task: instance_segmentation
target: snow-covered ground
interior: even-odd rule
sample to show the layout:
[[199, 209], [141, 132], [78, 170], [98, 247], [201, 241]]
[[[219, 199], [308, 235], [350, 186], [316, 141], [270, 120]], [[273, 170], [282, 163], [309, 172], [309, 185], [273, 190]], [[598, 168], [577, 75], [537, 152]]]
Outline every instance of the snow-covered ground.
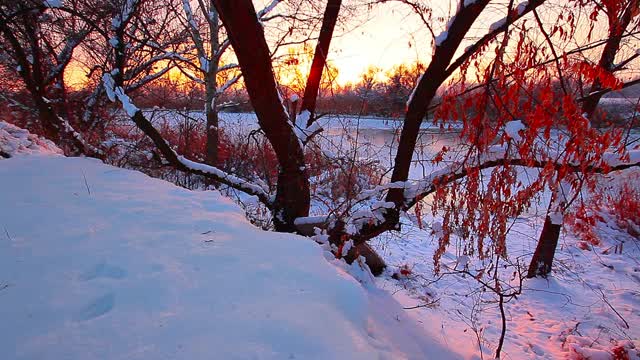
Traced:
[[50, 141], [29, 133], [28, 131], [15, 126], [6, 122], [0, 121], [0, 158], [6, 158], [13, 155], [24, 154], [62, 154], [62, 150], [57, 147]]
[[604, 105], [636, 105], [640, 103], [640, 99], [638, 98], [616, 97], [605, 97], [600, 99], [599, 104]]
[[214, 191], [192, 192], [136, 172], [108, 166], [91, 159], [62, 157], [47, 147], [24, 143], [26, 147], [46, 154], [24, 155], [18, 146], [9, 159], [0, 160], [0, 315], [1, 359], [392, 359], [457, 358], [456, 352], [431, 339], [386, 292], [360, 283], [345, 271], [344, 263], [331, 263], [316, 243], [300, 236], [261, 231], [250, 224], [236, 204]]
[[[346, 129], [391, 130], [400, 128], [403, 122], [403, 118], [392, 118], [368, 116], [344, 115], [326, 115], [317, 120], [325, 130]], [[203, 121], [206, 119], [204, 111], [184, 111], [178, 112], [174, 110], [154, 109], [147, 109], [144, 113], [155, 123], [164, 123], [173, 124], [186, 121]], [[258, 122], [255, 113], [220, 112], [219, 114], [221, 125], [224, 129], [233, 130], [250, 131], [258, 128]], [[440, 128], [429, 121], [425, 121], [421, 126], [423, 130]], [[460, 127], [461, 126], [453, 123], [452, 128]]]
[[[640, 359], [640, 239], [616, 225], [615, 220], [605, 217], [605, 221], [598, 223], [597, 231], [603, 243], [586, 250], [580, 248], [578, 237], [570, 231], [562, 235], [556, 254], [553, 273], [548, 279], [523, 279], [522, 293], [505, 304], [507, 327], [502, 359]], [[438, 221], [427, 214], [422, 220], [426, 227], [423, 231], [416, 226], [406, 223], [400, 235], [386, 234], [375, 239], [374, 245], [390, 265], [385, 274], [377, 280], [377, 285], [393, 294], [396, 299], [406, 307], [409, 314], [420, 323], [427, 332], [443, 341], [449, 347], [458, 350], [464, 359], [480, 359], [480, 345], [485, 359], [492, 358], [500, 337], [501, 321], [496, 295], [476, 280], [489, 263], [470, 259], [460, 254], [461, 245], [453, 243], [442, 258], [442, 276], [434, 276], [433, 255], [438, 246], [438, 241], [429, 226]], [[539, 217], [518, 218], [514, 223], [507, 241], [509, 256], [513, 263], [519, 262], [525, 272], [543, 224]], [[500, 277], [517, 288], [519, 277], [515, 276], [516, 266], [507, 264]], [[613, 357], [617, 347], [624, 347], [632, 357]], [[640, 172], [630, 175], [637, 183]], [[391, 277], [400, 272], [400, 281]]]
[[[438, 242], [430, 228], [438, 219], [423, 215], [424, 231], [407, 222], [401, 234], [384, 234], [373, 243], [391, 266], [381, 278], [373, 279], [368, 274], [333, 259], [310, 240], [298, 236], [260, 231], [247, 222], [239, 208], [230, 200], [213, 191], [192, 192], [136, 172], [108, 166], [95, 160], [60, 156], [55, 146], [11, 125], [0, 123], [0, 150], [12, 157], [0, 160], [0, 313], [4, 326], [0, 327], [1, 359], [369, 359], [491, 359], [501, 331], [500, 317], [495, 296], [473, 277], [488, 265], [462, 256], [456, 243], [442, 256], [443, 276], [434, 275], [432, 258]], [[573, 233], [564, 234], [558, 247], [554, 271], [549, 279], [524, 280], [521, 294], [505, 303], [507, 326], [503, 359], [612, 359], [617, 348], [628, 350], [631, 360], [640, 358], [640, 241], [606, 218], [597, 228], [603, 244], [584, 251]], [[542, 226], [534, 208], [523, 218], [516, 219], [507, 242], [510, 259], [526, 266]], [[518, 283], [511, 275], [515, 268], [509, 264], [501, 273], [507, 283]], [[634, 173], [628, 177], [637, 184], [640, 174]]]

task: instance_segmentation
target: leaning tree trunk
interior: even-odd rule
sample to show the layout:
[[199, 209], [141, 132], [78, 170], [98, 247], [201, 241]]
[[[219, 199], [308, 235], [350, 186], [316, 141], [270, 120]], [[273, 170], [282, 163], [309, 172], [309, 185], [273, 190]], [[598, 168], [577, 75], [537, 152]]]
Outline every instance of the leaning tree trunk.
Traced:
[[294, 132], [287, 113], [283, 105], [273, 73], [269, 48], [265, 40], [263, 26], [259, 21], [252, 0], [214, 1], [218, 13], [224, 24], [245, 80], [245, 85], [260, 125], [275, 152], [279, 165], [278, 181], [273, 209], [273, 219], [275, 230], [282, 232], [295, 232], [294, 219], [308, 215], [310, 204], [310, 192], [309, 179], [302, 147]]
[[323, 72], [326, 62], [328, 52], [340, 9], [342, 0], [328, 0], [323, 17], [323, 22], [320, 31], [319, 36], [306, 85], [300, 112], [309, 111], [310, 115], [306, 123], [301, 126], [310, 126], [316, 117], [315, 112], [317, 99]]

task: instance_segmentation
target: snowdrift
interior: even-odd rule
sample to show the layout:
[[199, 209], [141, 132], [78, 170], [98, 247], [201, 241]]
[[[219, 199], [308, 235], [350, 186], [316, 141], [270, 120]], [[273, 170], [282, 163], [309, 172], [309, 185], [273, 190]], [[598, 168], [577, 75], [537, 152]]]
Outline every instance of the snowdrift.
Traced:
[[217, 192], [191, 192], [137, 172], [111, 167], [93, 159], [38, 155], [21, 156], [0, 160], [0, 315], [4, 325], [0, 329], [0, 344], [4, 359], [381, 359], [423, 359], [426, 351], [432, 354], [450, 354], [414, 331], [399, 305], [381, 291], [367, 290], [350, 276], [326, 260], [319, 246], [307, 239], [293, 235], [264, 232], [251, 225], [237, 206]]
[[0, 158], [7, 158], [19, 154], [63, 154], [62, 150], [50, 141], [45, 139], [40, 138], [36, 135], [32, 134], [25, 130], [3, 121], [0, 121]]

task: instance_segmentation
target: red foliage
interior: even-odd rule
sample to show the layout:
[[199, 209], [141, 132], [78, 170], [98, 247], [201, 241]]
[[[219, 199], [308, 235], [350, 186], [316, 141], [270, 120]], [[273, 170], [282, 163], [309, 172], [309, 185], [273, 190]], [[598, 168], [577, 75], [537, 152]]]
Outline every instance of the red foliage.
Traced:
[[[605, 222], [607, 218], [613, 219], [619, 228], [626, 231], [632, 236], [640, 238], [640, 205], [640, 188], [625, 180], [619, 187], [606, 191], [600, 191], [594, 192], [588, 200], [581, 202], [575, 210], [567, 216], [567, 223], [576, 234], [585, 242], [592, 245], [599, 245], [601, 242], [596, 230], [598, 223]], [[580, 248], [586, 248], [581, 243]]]
[[276, 183], [279, 166], [276, 155], [271, 146], [265, 138], [261, 136], [245, 138], [231, 135], [221, 130], [220, 132], [219, 157], [219, 165], [223, 170], [237, 174], [248, 179], [258, 178], [270, 186]]
[[[496, 42], [486, 46], [495, 46], [496, 58], [490, 63], [472, 58], [462, 67], [459, 85], [450, 87], [443, 95], [441, 104], [434, 115], [434, 121], [444, 126], [452, 120], [462, 122], [461, 136], [465, 151], [455, 155], [467, 176], [460, 181], [437, 188], [432, 207], [434, 215], [443, 215], [443, 232], [434, 260], [437, 271], [439, 259], [450, 241], [450, 234], [459, 233], [467, 254], [481, 257], [505, 254], [509, 222], [520, 214], [544, 191], [556, 192], [571, 188], [571, 193], [594, 186], [596, 177], [591, 169], [600, 167], [607, 169], [604, 153], [621, 147], [623, 132], [620, 126], [597, 130], [593, 121], [584, 116], [581, 99], [586, 84], [597, 83], [604, 87], [620, 89], [621, 81], [601, 68], [584, 62], [583, 57], [565, 56], [549, 66], [535, 66], [543, 55], [539, 45], [524, 36], [527, 32], [526, 24], [521, 24], [518, 45], [508, 59], [503, 57], [502, 43]], [[574, 16], [567, 12], [552, 27], [551, 35], [557, 33], [568, 41], [575, 28]], [[511, 159], [541, 167], [536, 173], [532, 173], [524, 180], [516, 176], [517, 168], [510, 163]], [[479, 171], [478, 166], [493, 156], [504, 157], [503, 162], [492, 170]], [[524, 125], [517, 138], [511, 136], [504, 130], [506, 123], [517, 120]], [[474, 82], [488, 84], [467, 93], [469, 84]], [[596, 235], [587, 234], [588, 243], [598, 243]], [[435, 156], [438, 161], [449, 155], [444, 151]], [[590, 213], [578, 213], [577, 217], [590, 218]], [[581, 170], [581, 176], [574, 176], [576, 168]], [[582, 225], [586, 228], [592, 227], [586, 220]], [[622, 208], [617, 211], [624, 217]]]
[[629, 354], [626, 348], [620, 345], [617, 345], [611, 349], [611, 352], [613, 356], [613, 360], [630, 360]]

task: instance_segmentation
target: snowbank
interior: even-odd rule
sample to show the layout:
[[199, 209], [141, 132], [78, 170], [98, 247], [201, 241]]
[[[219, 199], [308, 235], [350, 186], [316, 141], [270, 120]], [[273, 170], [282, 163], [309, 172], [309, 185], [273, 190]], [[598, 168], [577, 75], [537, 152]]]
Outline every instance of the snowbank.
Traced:
[[32, 134], [25, 130], [8, 123], [0, 121], [0, 159], [14, 156], [20, 154], [32, 154], [36, 153], [41, 154], [63, 154], [62, 150], [50, 141], [45, 139], [40, 138], [36, 135]]
[[[553, 273], [546, 279], [525, 279], [522, 294], [506, 303], [507, 327], [503, 351], [503, 359], [573, 359], [577, 360], [594, 359], [640, 359], [640, 244], [624, 229], [618, 228], [614, 218], [604, 218], [597, 228], [603, 244], [584, 250], [577, 245], [583, 240], [567, 226], [568, 233], [562, 235], [556, 251]], [[407, 222], [400, 237], [389, 232], [373, 240], [372, 245], [385, 259], [389, 267], [383, 277], [376, 279], [378, 286], [384, 288], [406, 307], [417, 307], [407, 313], [415, 320], [434, 338], [442, 337], [450, 348], [455, 348], [466, 360], [480, 360], [480, 347], [486, 360], [492, 358], [500, 337], [501, 319], [493, 293], [481, 286], [475, 278], [455, 271], [467, 267], [475, 275], [489, 263], [463, 255], [458, 237], [454, 239], [454, 244], [442, 255], [443, 277], [433, 275], [433, 255], [438, 247], [437, 234], [441, 219], [424, 212], [422, 223], [432, 225], [422, 230]], [[525, 271], [541, 230], [543, 219], [527, 216], [515, 220], [507, 240], [510, 258], [523, 259], [521, 267]], [[509, 266], [504, 269], [502, 287], [517, 284], [513, 267]], [[396, 280], [391, 277], [403, 268], [409, 269], [409, 274]]]
[[92, 159], [43, 156], [22, 156], [2, 161], [0, 170], [0, 258], [0, 344], [5, 359], [384, 359], [424, 359], [426, 351], [436, 354], [448, 354], [414, 330], [399, 305], [385, 293], [366, 290], [348, 274], [326, 261], [319, 246], [307, 239], [292, 235], [263, 232], [250, 225], [237, 205], [215, 192], [191, 192], [137, 172], [111, 167]]

